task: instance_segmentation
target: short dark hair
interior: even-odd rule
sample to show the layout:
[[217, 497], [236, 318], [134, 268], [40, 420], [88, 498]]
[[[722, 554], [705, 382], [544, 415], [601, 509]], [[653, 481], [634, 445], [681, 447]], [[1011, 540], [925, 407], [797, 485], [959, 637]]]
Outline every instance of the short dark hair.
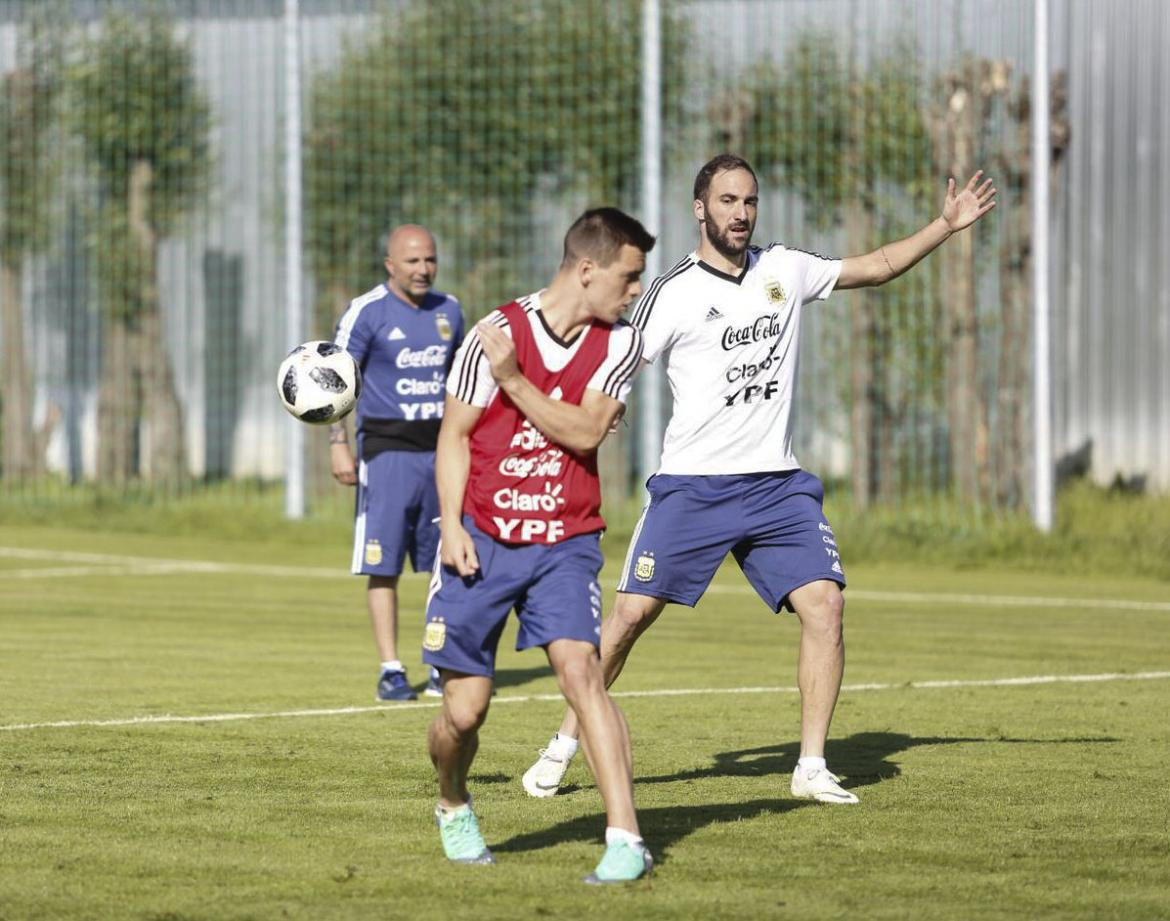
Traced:
[[717, 156], [708, 161], [699, 171], [695, 178], [693, 190], [695, 200], [700, 200], [706, 203], [711, 181], [716, 174], [721, 172], [740, 169], [747, 171], [758, 184], [758, 180], [754, 171], [747, 161], [736, 155], [725, 153]]
[[575, 221], [565, 235], [562, 267], [567, 267], [582, 258], [590, 258], [603, 268], [612, 264], [624, 245], [631, 245], [646, 253], [652, 250], [656, 240], [638, 220], [616, 208], [610, 207], [601, 207], [587, 210]]

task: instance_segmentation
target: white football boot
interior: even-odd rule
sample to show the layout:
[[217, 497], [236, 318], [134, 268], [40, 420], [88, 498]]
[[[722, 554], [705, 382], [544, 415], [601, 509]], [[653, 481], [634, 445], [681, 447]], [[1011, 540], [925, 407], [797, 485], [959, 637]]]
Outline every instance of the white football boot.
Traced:
[[558, 748], [555, 735], [547, 748], [541, 749], [537, 761], [523, 774], [522, 783], [527, 793], [533, 797], [544, 798], [556, 795], [574, 755], [563, 755]]
[[858, 797], [839, 785], [839, 778], [826, 769], [803, 769], [798, 765], [793, 773], [791, 783], [791, 792], [793, 796], [802, 799], [810, 799], [825, 803], [840, 804], [855, 804], [859, 802]]

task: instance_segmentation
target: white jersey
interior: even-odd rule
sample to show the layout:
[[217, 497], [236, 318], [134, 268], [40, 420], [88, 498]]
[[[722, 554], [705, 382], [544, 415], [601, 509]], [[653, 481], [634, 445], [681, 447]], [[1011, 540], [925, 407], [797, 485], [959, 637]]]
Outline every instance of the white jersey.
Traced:
[[663, 354], [673, 398], [673, 410], [664, 441], [659, 473], [683, 475], [717, 475], [791, 470], [800, 466], [792, 450], [791, 416], [795, 393], [801, 313], [804, 304], [826, 298], [836, 285], [842, 262], [774, 244], [766, 248], [749, 246], [746, 267], [738, 278], [709, 267], [694, 252], [653, 282], [633, 311], [632, 322], [644, 332], [643, 359], [654, 363]]
[[[627, 401], [634, 377], [640, 365], [642, 337], [638, 329], [620, 319], [609, 336], [607, 356], [590, 379], [586, 388], [600, 391], [623, 403]], [[468, 404], [482, 408], [487, 406], [498, 389], [474, 326], [457, 352], [447, 379], [447, 392]], [[540, 310], [540, 292], [518, 299], [528, 320], [542, 360], [549, 371], [562, 370], [576, 354], [585, 337], [582, 332], [567, 342], [559, 338], [548, 326]], [[499, 326], [511, 338], [511, 331], [502, 313], [495, 309], [484, 319]]]

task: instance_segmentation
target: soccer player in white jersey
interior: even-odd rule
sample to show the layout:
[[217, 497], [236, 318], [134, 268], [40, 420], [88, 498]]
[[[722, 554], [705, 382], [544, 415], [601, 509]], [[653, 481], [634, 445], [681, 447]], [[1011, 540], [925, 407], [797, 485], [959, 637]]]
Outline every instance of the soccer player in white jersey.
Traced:
[[[822, 510], [823, 485], [800, 467], [790, 444], [801, 310], [838, 289], [878, 286], [902, 274], [949, 238], [994, 208], [995, 187], [977, 172], [961, 190], [950, 179], [940, 215], [911, 236], [859, 256], [830, 259], [774, 243], [766, 248], [750, 245], [757, 219], [758, 187], [755, 173], [744, 159], [724, 153], [705, 164], [695, 179], [693, 208], [699, 231], [699, 247], [652, 283], [634, 311], [632, 322], [643, 330], [645, 363], [663, 358], [674, 400], [658, 472], [648, 482], [649, 501], [632, 536], [613, 611], [603, 624], [601, 650], [607, 683], [616, 680], [634, 643], [670, 602], [695, 605], [729, 551], [770, 608], [794, 611], [802, 625], [797, 677], [801, 695], [801, 752], [790, 783], [794, 797], [849, 805], [858, 801], [825, 766], [824, 747], [843, 675], [844, 571], [835, 538]], [[522, 780], [529, 795], [554, 796], [577, 749], [578, 723], [570, 710], [558, 731]]]

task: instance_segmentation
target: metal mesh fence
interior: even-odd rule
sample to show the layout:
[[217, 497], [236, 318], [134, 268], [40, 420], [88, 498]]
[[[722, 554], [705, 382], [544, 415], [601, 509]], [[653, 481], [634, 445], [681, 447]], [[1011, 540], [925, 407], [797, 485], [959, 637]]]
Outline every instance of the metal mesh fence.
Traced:
[[[405, 220], [431, 227], [440, 243], [439, 287], [458, 295], [471, 319], [545, 282], [559, 259], [560, 235], [578, 211], [595, 203], [640, 210], [642, 4], [633, 0], [437, 0], [301, 2], [305, 327], [287, 328], [283, 122], [288, 114], [282, 3], [271, 0], [175, 0], [157, 3], [0, 1], [0, 272], [2, 276], [0, 497], [62, 503], [84, 493], [156, 500], [212, 489], [243, 499], [283, 480], [288, 425], [273, 388], [276, 365], [295, 341], [328, 334], [348, 300], [383, 280], [381, 245], [386, 229]], [[1002, 191], [995, 215], [884, 289], [839, 295], [807, 311], [801, 356], [796, 455], [862, 506], [928, 495], [955, 508], [1018, 508], [1027, 504], [1031, 463], [1029, 163], [1031, 4], [1009, 0], [675, 0], [662, 4], [662, 260], [668, 266], [696, 245], [689, 189], [697, 166], [727, 148], [753, 161], [762, 179], [757, 240], [845, 255], [909, 233], [936, 215], [947, 178], [986, 168]], [[1162, 490], [1170, 485], [1170, 283], [1156, 253], [1166, 238], [1166, 118], [1159, 103], [1170, 83], [1162, 57], [1170, 20], [1158, 3], [1053, 5], [1053, 174], [1057, 454], [1105, 479], [1142, 474]], [[638, 440], [629, 428], [605, 448], [611, 495], [635, 492]], [[348, 501], [329, 488], [324, 436], [307, 439], [313, 500]], [[1113, 228], [1112, 188], [1125, 178], [1137, 190], [1138, 228]], [[1087, 118], [1123, 105], [1145, 148], [1120, 131], [1094, 131]]]

